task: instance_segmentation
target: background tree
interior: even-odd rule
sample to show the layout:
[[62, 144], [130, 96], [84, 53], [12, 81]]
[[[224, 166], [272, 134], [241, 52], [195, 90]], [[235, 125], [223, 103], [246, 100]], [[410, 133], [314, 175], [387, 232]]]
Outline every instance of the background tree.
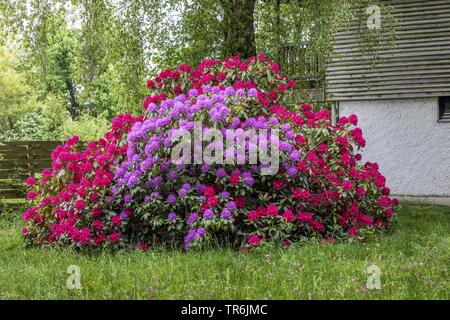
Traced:
[[2, 111], [0, 115], [0, 126], [1, 130], [11, 129], [17, 119], [19, 114], [26, 112], [27, 106], [27, 95], [30, 89], [24, 76], [18, 72], [15, 68], [19, 58], [14, 53], [14, 47], [8, 47], [4, 46], [0, 48], [0, 107], [2, 107]]
[[254, 24], [255, 8], [256, 0], [222, 0], [220, 1], [223, 12], [224, 43], [222, 55], [227, 56], [234, 56], [238, 55], [245, 59], [256, 55], [255, 29]]
[[[369, 0], [125, 0], [9, 0], [0, 3], [0, 40], [3, 44], [13, 41], [17, 43], [14, 53], [17, 59], [2, 76], [1, 83], [9, 82], [10, 93], [4, 95], [0, 117], [4, 123], [2, 131], [12, 130], [19, 119], [31, 112], [41, 112], [46, 105], [47, 114], [61, 114], [68, 119], [50, 118], [49, 123], [60, 124], [76, 121], [93, 123], [92, 118], [109, 119], [121, 112], [140, 113], [143, 101], [147, 92], [144, 84], [149, 77], [166, 68], [173, 68], [182, 63], [195, 65], [205, 58], [223, 58], [230, 55], [240, 55], [243, 59], [263, 52], [281, 65], [282, 70], [307, 88], [311, 84], [307, 81], [312, 71], [322, 82], [325, 77], [318, 66], [332, 55], [332, 40], [337, 28], [351, 17], [361, 13], [360, 7]], [[385, 38], [385, 30], [368, 34], [364, 32], [364, 40], [375, 45], [378, 39]], [[14, 97], [15, 103], [6, 102], [7, 96]], [[28, 117], [20, 123], [25, 123], [33, 117]], [[56, 108], [55, 101], [61, 102]], [[16, 107], [22, 111], [16, 113]]]

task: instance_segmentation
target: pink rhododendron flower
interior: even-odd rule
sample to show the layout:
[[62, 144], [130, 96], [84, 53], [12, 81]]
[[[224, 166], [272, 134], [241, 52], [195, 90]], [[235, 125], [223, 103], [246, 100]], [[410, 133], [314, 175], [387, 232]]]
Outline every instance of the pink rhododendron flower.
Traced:
[[279, 212], [277, 206], [275, 204], [271, 204], [267, 206], [267, 215], [270, 216], [277, 216]]
[[314, 221], [310, 221], [309, 223], [312, 229], [317, 232], [321, 232], [320, 233], [324, 231], [324, 225], [320, 222], [316, 221], [312, 220]]
[[348, 231], [349, 236], [351, 237], [355, 237], [357, 236], [359, 231], [358, 228], [354, 227], [351, 227]]
[[251, 235], [248, 239], [247, 241], [248, 245], [252, 246], [256, 246], [260, 244], [261, 242], [261, 238], [257, 235]]
[[250, 221], [257, 221], [260, 217], [260, 216], [256, 210], [252, 210], [248, 212], [247, 217]]
[[36, 183], [36, 179], [34, 177], [31, 177], [27, 178], [26, 182], [26, 186], [30, 187], [31, 186], [35, 185]]
[[113, 243], [115, 243], [119, 242], [119, 241], [121, 237], [119, 233], [113, 233], [109, 236], [109, 240]]
[[83, 211], [81, 210], [85, 209], [86, 205], [85, 201], [82, 199], [78, 199], [80, 200], [75, 201], [75, 209], [78, 211]]
[[113, 225], [113, 226], [117, 227], [121, 225], [121, 219], [119, 215], [114, 215], [111, 219], [111, 221]]
[[348, 190], [346, 191], [351, 191], [353, 188], [353, 186], [351, 182], [347, 180], [343, 182], [342, 185], [343, 189]]
[[313, 220], [313, 215], [311, 213], [305, 212], [300, 212], [297, 217], [298, 221], [302, 223], [308, 223]]
[[289, 222], [293, 221], [295, 219], [294, 212], [293, 214], [292, 210], [286, 210], [284, 213], [283, 211], [282, 218]]
[[29, 191], [27, 194], [27, 199], [31, 200], [35, 199], [37, 195], [36, 192], [32, 191]]

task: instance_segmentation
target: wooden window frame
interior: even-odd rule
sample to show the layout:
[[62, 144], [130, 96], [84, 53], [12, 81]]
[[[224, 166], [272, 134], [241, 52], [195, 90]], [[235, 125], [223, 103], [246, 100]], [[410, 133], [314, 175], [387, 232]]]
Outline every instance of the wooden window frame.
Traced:
[[439, 109], [438, 118], [438, 122], [443, 122], [450, 123], [450, 112], [445, 112], [445, 103], [450, 103], [450, 96], [443, 96], [438, 98]]

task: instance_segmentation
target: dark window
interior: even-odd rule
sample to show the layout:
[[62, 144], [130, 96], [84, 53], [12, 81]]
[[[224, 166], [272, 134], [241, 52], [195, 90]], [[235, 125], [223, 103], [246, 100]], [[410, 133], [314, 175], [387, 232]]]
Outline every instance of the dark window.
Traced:
[[439, 100], [439, 120], [445, 122], [450, 122], [450, 97], [440, 97]]

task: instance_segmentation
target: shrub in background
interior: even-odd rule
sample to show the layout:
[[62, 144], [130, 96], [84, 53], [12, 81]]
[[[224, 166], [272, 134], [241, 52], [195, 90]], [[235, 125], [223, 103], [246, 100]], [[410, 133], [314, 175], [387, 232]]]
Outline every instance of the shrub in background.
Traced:
[[60, 137], [65, 140], [75, 135], [77, 135], [81, 141], [97, 140], [104, 136], [106, 132], [108, 132], [111, 126], [111, 122], [104, 118], [99, 118], [88, 115], [82, 115], [75, 121], [69, 118], [62, 124], [61, 129]]
[[46, 140], [62, 140], [61, 135], [61, 128], [65, 120], [70, 117], [64, 106], [64, 102], [56, 96], [51, 95], [47, 95], [44, 101], [39, 101], [36, 99], [27, 100], [27, 112], [19, 113], [21, 116], [13, 125], [10, 129], [5, 131], [0, 134], [0, 139], [9, 141]]
[[28, 113], [22, 116], [19, 120], [15, 122], [13, 128], [0, 134], [0, 139], [10, 141], [30, 141], [48, 140], [63, 141], [75, 135], [76, 135], [83, 141], [97, 140], [103, 136], [108, 132], [112, 122], [102, 117], [95, 117], [88, 114], [81, 115], [75, 120], [73, 120], [63, 106], [62, 101], [47, 99], [47, 103], [39, 106], [39, 111]]

